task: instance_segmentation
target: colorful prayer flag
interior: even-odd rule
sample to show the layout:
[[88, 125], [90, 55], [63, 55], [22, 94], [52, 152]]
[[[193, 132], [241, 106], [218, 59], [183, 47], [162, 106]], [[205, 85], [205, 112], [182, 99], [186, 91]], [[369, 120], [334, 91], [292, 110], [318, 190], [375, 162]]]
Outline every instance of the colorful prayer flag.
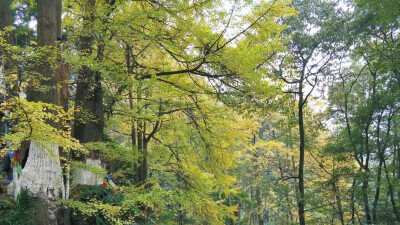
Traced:
[[22, 168], [18, 162], [16, 164], [16, 171], [19, 177], [20, 176], [22, 175]]
[[9, 150], [7, 152], [8, 156], [9, 154], [10, 159], [12, 159], [14, 155], [13, 151]]

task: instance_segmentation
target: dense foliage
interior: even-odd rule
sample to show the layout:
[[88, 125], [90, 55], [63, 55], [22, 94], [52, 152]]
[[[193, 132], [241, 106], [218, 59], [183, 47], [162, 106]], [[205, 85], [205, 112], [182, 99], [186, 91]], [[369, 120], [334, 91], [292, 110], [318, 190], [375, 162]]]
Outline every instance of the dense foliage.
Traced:
[[[399, 38], [400, 4], [394, 0], [375, 1], [285, 0], [186, 0], [174, 1], [60, 0], [54, 1], [0, 0], [0, 55], [5, 62], [1, 72], [5, 74], [3, 90], [5, 94], [3, 121], [9, 123], [10, 131], [2, 139], [8, 143], [4, 150], [13, 150], [21, 154], [20, 165], [33, 156], [26, 143], [38, 143], [62, 169], [63, 198], [50, 199], [58, 208], [64, 224], [343, 224], [400, 224], [400, 116], [400, 53]], [[24, 216], [34, 223], [35, 206], [27, 191], [22, 191], [16, 201], [0, 201], [0, 222], [15, 221]], [[57, 5], [57, 31], [47, 25], [46, 4]], [[51, 45], [43, 44], [43, 38], [52, 32], [57, 35]], [[52, 146], [61, 151], [50, 150]]]

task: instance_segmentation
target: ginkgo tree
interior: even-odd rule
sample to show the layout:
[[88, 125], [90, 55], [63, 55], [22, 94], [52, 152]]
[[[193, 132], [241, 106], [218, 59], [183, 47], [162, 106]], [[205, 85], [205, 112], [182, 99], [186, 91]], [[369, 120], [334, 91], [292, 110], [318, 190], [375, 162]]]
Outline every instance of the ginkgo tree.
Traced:
[[[103, 178], [100, 159], [102, 149], [107, 156], [107, 149], [101, 148], [101, 142], [113, 139], [133, 153], [134, 177], [127, 184], [124, 204], [137, 193], [142, 193], [142, 197], [133, 201], [137, 208], [155, 215], [159, 207], [154, 199], [145, 199], [161, 189], [166, 190], [171, 189], [162, 185], [161, 178], [166, 177], [174, 178], [177, 188], [176, 193], [183, 198], [173, 205], [180, 213], [182, 220], [187, 219], [201, 223], [211, 218], [216, 223], [222, 223], [227, 216], [232, 217], [234, 208], [224, 206], [213, 193], [229, 195], [230, 185], [235, 180], [226, 173], [233, 164], [232, 149], [238, 148], [243, 138], [238, 130], [248, 132], [251, 128], [235, 128], [233, 121], [240, 117], [225, 106], [249, 102], [256, 98], [259, 104], [274, 96], [274, 90], [257, 67], [263, 62], [257, 57], [272, 55], [281, 50], [280, 36], [281, 26], [275, 21], [281, 17], [293, 15], [294, 10], [288, 7], [286, 1], [273, 1], [255, 5], [253, 16], [236, 17], [238, 10], [248, 2], [235, 2], [231, 11], [225, 11], [219, 1], [169, 1], [163, 2], [137, 1], [64, 1], [63, 31], [70, 39], [62, 45], [61, 57], [54, 41], [58, 38], [65, 41], [59, 27], [61, 22], [58, 17], [52, 21], [57, 27], [52, 28], [51, 43], [43, 43], [41, 30], [44, 16], [45, 5], [38, 1], [38, 46], [46, 45], [41, 50], [32, 49], [37, 55], [36, 67], [24, 71], [27, 82], [21, 88], [28, 90], [28, 100], [40, 102], [52, 98], [51, 104], [60, 104], [58, 82], [66, 77], [55, 73], [55, 67], [62, 65], [61, 58], [71, 65], [74, 79], [72, 102], [74, 112], [72, 136], [80, 141], [90, 153], [78, 155], [73, 152], [72, 157], [88, 164], [72, 163], [92, 172], [74, 169], [74, 184], [100, 184]], [[118, 215], [104, 210], [105, 205], [93, 202], [92, 206], [101, 211], [107, 220], [122, 223], [122, 218], [115, 220]], [[251, 39], [251, 34], [262, 31], [263, 37], [258, 40]], [[50, 122], [46, 114], [37, 113], [37, 119]], [[192, 204], [187, 200], [197, 195], [200, 204]], [[93, 210], [78, 208], [79, 212], [93, 215]], [[22, 101], [16, 101], [14, 110], [23, 110], [17, 104], [29, 104]], [[55, 110], [50, 106], [41, 107], [37, 104], [38, 110]], [[171, 146], [187, 146], [177, 153]], [[128, 130], [128, 135], [121, 139], [115, 138], [116, 134], [124, 134]], [[62, 15], [57, 1], [57, 8], [49, 11]], [[138, 220], [137, 214], [124, 221]], [[82, 206], [72, 200], [70, 207]], [[21, 130], [30, 128], [21, 122]], [[57, 129], [58, 121], [51, 122]], [[28, 136], [24, 139], [34, 140], [33, 136]], [[38, 169], [45, 166], [37, 162]], [[61, 179], [61, 173], [53, 178]], [[34, 153], [30, 150], [28, 160]], [[198, 209], [209, 209], [206, 213]], [[36, 70], [44, 65], [46, 69]], [[40, 60], [48, 60], [42, 65]], [[46, 88], [45, 82], [52, 84]], [[172, 157], [174, 163], [168, 164]], [[24, 177], [30, 174], [23, 172]]]
[[[0, 53], [5, 64], [7, 98], [3, 105], [7, 113], [4, 119], [11, 131], [2, 138], [9, 144], [1, 151], [14, 150], [15, 178], [8, 190], [17, 196], [21, 188], [27, 188], [31, 195], [39, 197], [39, 224], [129, 224], [136, 223], [183, 224], [319, 224], [394, 223], [399, 221], [399, 140], [398, 29], [398, 8], [391, 6], [392, 1], [300, 1], [275, 0], [257, 1], [242, 0], [222, 1], [216, 0], [149, 1], [79, 0], [49, 1], [5, 0], [0, 2]], [[32, 29], [34, 19], [38, 24], [37, 29]]]

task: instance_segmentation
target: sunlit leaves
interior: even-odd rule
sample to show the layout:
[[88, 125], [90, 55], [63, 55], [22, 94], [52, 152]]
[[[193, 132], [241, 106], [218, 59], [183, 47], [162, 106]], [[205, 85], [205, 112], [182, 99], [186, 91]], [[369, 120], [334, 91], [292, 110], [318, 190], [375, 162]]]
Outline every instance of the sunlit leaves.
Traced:
[[14, 98], [3, 104], [9, 114], [3, 119], [11, 124], [10, 132], [4, 136], [4, 140], [10, 142], [10, 148], [14, 150], [18, 150], [22, 142], [30, 140], [35, 141], [43, 145], [54, 143], [66, 149], [80, 150], [81, 147], [77, 140], [71, 137], [71, 131], [69, 121], [71, 118], [71, 112], [65, 112], [63, 108], [61, 107], [46, 103], [38, 102], [30, 102], [24, 99]]

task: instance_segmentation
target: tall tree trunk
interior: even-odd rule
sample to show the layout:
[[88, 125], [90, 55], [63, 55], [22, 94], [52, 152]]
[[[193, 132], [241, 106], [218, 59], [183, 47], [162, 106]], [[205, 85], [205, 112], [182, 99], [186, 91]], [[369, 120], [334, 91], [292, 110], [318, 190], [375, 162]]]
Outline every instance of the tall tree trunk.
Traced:
[[[82, 143], [95, 142], [99, 142], [103, 141], [104, 123], [103, 95], [100, 72], [94, 71], [88, 66], [85, 65], [80, 68], [78, 74], [75, 107], [75, 118], [73, 130], [73, 136]], [[101, 176], [81, 168], [75, 170], [73, 179], [75, 184], [96, 185], [101, 184], [103, 180]], [[95, 8], [96, 0], [88, 0], [86, 4], [87, 15], [84, 19], [84, 25], [85, 29], [90, 30], [95, 21]], [[94, 38], [89, 31], [80, 37], [80, 48], [83, 54], [92, 55]], [[101, 162], [97, 151], [93, 151], [86, 155], [85, 155], [80, 159], [88, 165], [97, 168], [101, 168]], [[98, 48], [96, 61], [102, 61], [104, 48], [99, 44]]]
[[341, 197], [339, 192], [339, 188], [337, 186], [336, 181], [334, 181], [333, 186], [334, 192], [336, 196], [336, 199], [338, 207], [338, 212], [340, 221], [342, 225], [346, 224], [344, 222], [344, 216], [342, 204]]
[[[376, 188], [374, 200], [373, 204], [372, 215], [372, 219], [374, 224], [378, 223], [377, 222], [377, 210], [380, 193], [381, 179], [382, 168], [383, 160], [384, 160], [380, 155], [379, 157], [379, 164], [377, 174]], [[381, 155], [381, 153], [378, 154]]]
[[357, 179], [356, 181], [356, 176], [353, 176], [353, 180], [351, 188], [350, 205], [351, 203], [351, 223], [354, 224], [355, 224], [355, 210], [356, 212], [355, 207], [355, 190], [356, 186], [355, 188], [356, 183]]
[[[4, 27], [12, 26], [13, 24], [12, 11], [11, 6], [12, 0], [0, 0], [0, 30], [3, 32]], [[0, 60], [0, 64], [3, 59], [4, 61], [4, 68], [3, 75], [4, 75], [3, 79], [8, 78], [12, 73], [12, 69], [15, 65], [11, 59], [12, 55], [8, 52], [0, 52], [0, 56], [4, 57]], [[6, 91], [9, 99], [18, 95], [18, 83], [16, 77], [13, 77], [7, 80], [14, 83], [6, 83]], [[8, 44], [13, 44], [13, 32], [6, 32], [5, 39]], [[5, 95], [0, 96], [0, 100], [1, 99], [5, 100]]]
[[136, 171], [138, 178], [137, 183], [140, 184], [144, 182], [147, 178], [147, 164], [148, 144], [146, 138], [146, 123], [142, 121], [138, 121], [137, 124], [138, 124], [137, 129], [137, 135], [138, 147], [137, 145], [140, 154], [140, 158], [137, 167], [137, 171]]
[[[396, 177], [399, 181], [400, 179], [400, 147], [398, 143], [397, 146], [396, 145], [395, 150], [397, 153], [396, 161], [397, 165], [397, 175]], [[397, 190], [397, 195], [399, 199], [400, 197], [400, 190]], [[398, 136], [396, 133], [396, 137]]]
[[[238, 209], [235, 213], [235, 217], [236, 215], [239, 221], [240, 218], [240, 204], [238, 204], [238, 208], [236, 209]], [[231, 207], [232, 207], [232, 203], [231, 194], [228, 194], [228, 206]], [[235, 221], [234, 219], [230, 219], [230, 225], [235, 225]]]
[[[373, 222], [375, 225], [378, 221], [377, 220], [377, 209], [380, 195], [382, 167], [383, 161], [385, 160], [384, 157], [384, 150], [382, 148], [380, 138], [381, 138], [380, 127], [383, 112], [382, 111], [380, 115], [378, 118], [376, 133], [377, 135], [377, 146], [378, 150], [379, 162], [377, 174], [376, 184], [375, 199], [374, 197], [372, 216]], [[390, 125], [389, 128], [390, 130]]]
[[[139, 136], [139, 134], [137, 134], [137, 124], [135, 119], [131, 119], [131, 142], [134, 150], [136, 150], [138, 147], [138, 142], [141, 140], [137, 140]], [[134, 163], [134, 171], [135, 173], [134, 178], [134, 182], [137, 183], [138, 183], [139, 179], [139, 174], [138, 163]], [[129, 91], [129, 99], [130, 109], [133, 113], [134, 109], [134, 102], [133, 95], [132, 91]]]
[[[299, 205], [300, 199], [300, 197], [298, 193], [299, 193], [299, 186], [297, 182], [293, 182], [293, 185], [295, 190], [296, 196], [295, 194], [296, 198], [296, 202], [298, 206]], [[292, 161], [292, 171], [295, 172], [298, 168], [296, 166], [295, 159], [293, 155], [291, 159]], [[297, 222], [297, 217], [295, 220], [296, 224]]]
[[[102, 76], [100, 72], [92, 70], [89, 66], [83, 66], [78, 73], [78, 81], [76, 93], [75, 112], [75, 118], [73, 132], [73, 136], [82, 143], [95, 142], [99, 142], [103, 141], [104, 131], [104, 110], [103, 101]], [[80, 184], [97, 185], [102, 183], [102, 177], [98, 175], [83, 169], [78, 169], [77, 177], [74, 174], [74, 182]], [[85, 31], [90, 31], [94, 25], [98, 15], [96, 11], [96, 7], [97, 0], [89, 0], [85, 2], [84, 10], [87, 10], [87, 14], [84, 18], [84, 23]], [[94, 41], [94, 37], [92, 32], [86, 32], [80, 37], [81, 47], [81, 51], [89, 56], [92, 54]], [[82, 160], [88, 165], [98, 168], [101, 168], [101, 161], [98, 151], [93, 151], [88, 155], [84, 155]], [[97, 50], [97, 54], [94, 60], [98, 62], [102, 61], [104, 57], [104, 45], [98, 43]], [[115, 8], [116, 0], [107, 0], [104, 2], [110, 6], [110, 11], [107, 12], [105, 16], [109, 17]], [[91, 118], [85, 118], [85, 115], [90, 115]], [[108, 23], [106, 19], [103, 23]], [[107, 28], [103, 31], [105, 34]]]
[[[63, 182], [62, 171], [59, 158], [59, 149], [57, 145], [53, 143], [48, 143], [48, 146], [41, 146], [38, 142], [32, 141], [29, 148], [29, 155], [25, 166], [20, 177], [13, 180], [12, 186], [14, 189], [14, 194], [17, 195], [21, 189], [28, 189], [32, 194], [37, 196], [39, 204], [38, 211], [38, 224], [58, 224], [57, 220], [59, 216], [59, 212], [55, 205], [58, 198], [65, 197], [65, 192]], [[38, 47], [48, 47], [56, 48], [57, 35], [60, 30], [61, 12], [61, 0], [37, 0], [38, 13], [37, 38]], [[40, 83], [41, 87], [46, 86], [49, 90], [46, 92], [39, 91], [29, 86], [27, 94], [28, 101], [40, 101], [57, 105], [59, 102], [58, 98], [59, 94], [57, 86], [58, 80], [57, 75], [57, 71], [53, 69], [49, 63], [42, 63], [36, 67], [37, 71], [42, 75], [44, 79], [40, 79]], [[47, 55], [42, 61], [45, 62]], [[56, 124], [51, 125], [56, 126]]]
[[[286, 199], [288, 209], [287, 210], [287, 224], [289, 224], [293, 222], [293, 216], [291, 210], [291, 206], [289, 192], [288, 188], [286, 188], [284, 189], [285, 193], [285, 201]], [[279, 161], [279, 168], [281, 177], [284, 177], [283, 169], [281, 164], [280, 163]]]
[[263, 211], [262, 200], [261, 191], [259, 187], [257, 185], [256, 190], [256, 199], [258, 207], [257, 206], [258, 210], [257, 208], [258, 224], [260, 225], [264, 225], [264, 215]]
[[[0, 103], [1, 103], [7, 100], [7, 95], [9, 96], [8, 98], [16, 96], [17, 90], [17, 81], [14, 85], [14, 88], [10, 88], [10, 84], [6, 83], [7, 79], [10, 75], [13, 64], [11, 57], [12, 57], [10, 53], [6, 51], [0, 51], [0, 68], [5, 71], [1, 71], [0, 85], [1, 87], [5, 81], [5, 91], [2, 86], [2, 94], [0, 92]], [[13, 25], [12, 11], [11, 6], [12, 0], [0, 0], [0, 31], [4, 37], [7, 44], [13, 44], [13, 31], [5, 33], [5, 28]], [[6, 132], [4, 127], [0, 128], [4, 133]], [[2, 66], [4, 62], [4, 69]], [[12, 78], [7, 80], [13, 80]]]
[[[143, 121], [139, 121], [132, 119], [131, 138], [134, 145], [137, 149], [140, 155], [138, 161], [134, 166], [135, 172], [135, 183], [139, 185], [145, 183], [143, 182], [147, 179], [148, 167], [147, 157], [148, 153], [148, 143], [150, 137], [146, 137], [146, 123]], [[130, 109], [134, 112], [134, 105], [133, 96], [132, 92], [130, 92]], [[137, 101], [141, 101], [141, 90], [137, 90]]]
[[304, 128], [303, 107], [304, 103], [303, 96], [303, 91], [304, 71], [305, 67], [304, 66], [301, 76], [299, 86], [298, 110], [298, 115], [299, 119], [298, 123], [299, 127], [299, 139], [300, 143], [299, 150], [299, 166], [298, 170], [299, 190], [299, 194], [298, 209], [299, 219], [300, 225], [305, 225], [305, 205], [304, 182], [304, 166], [305, 144], [305, 133]]
[[369, 183], [368, 185], [369, 179], [369, 171], [364, 171], [364, 174], [362, 188], [362, 195], [364, 206], [367, 222], [367, 224], [372, 224], [372, 220], [370, 211], [368, 195], [368, 189]]
[[362, 195], [367, 222], [367, 224], [372, 224], [372, 219], [370, 210], [368, 194], [369, 180], [369, 161], [370, 157], [369, 140], [369, 129], [370, 123], [368, 120], [365, 130], [365, 148], [366, 156], [364, 170], [364, 174], [362, 188]]
[[[12, 26], [13, 24], [12, 12], [11, 7], [12, 0], [0, 0], [0, 28], [1, 32], [4, 32], [4, 28], [9, 27], [7, 26]], [[12, 32], [8, 32], [5, 36], [5, 40], [6, 40], [8, 44], [13, 44], [13, 34]], [[7, 66], [9, 62], [10, 64], [10, 60], [6, 60], [5, 63], [6, 70], [8, 69]], [[0, 56], [6, 56], [7, 53], [5, 52], [0, 52]], [[9, 57], [10, 56], [6, 57], [9, 58]]]
[[[5, 27], [12, 26], [12, 15], [11, 4], [12, 0], [1, 0], [0, 3], [0, 30], [3, 30]], [[6, 41], [11, 44], [13, 36], [12, 37], [12, 33], [13, 32], [9, 33], [5, 36]]]
[[339, 218], [342, 225], [344, 225], [344, 215], [343, 210], [341, 197], [339, 188], [337, 183], [338, 181], [337, 175], [335, 173], [335, 157], [334, 155], [332, 160], [333, 162], [332, 176], [332, 180], [333, 192], [335, 193], [338, 209]]
[[395, 215], [396, 219], [397, 222], [400, 223], [400, 215], [397, 208], [395, 199], [394, 198], [394, 192], [392, 184], [390, 178], [388, 170], [386, 164], [385, 160], [383, 163], [386, 177], [387, 183], [388, 181], [389, 193], [390, 199], [392, 206], [393, 214]]

